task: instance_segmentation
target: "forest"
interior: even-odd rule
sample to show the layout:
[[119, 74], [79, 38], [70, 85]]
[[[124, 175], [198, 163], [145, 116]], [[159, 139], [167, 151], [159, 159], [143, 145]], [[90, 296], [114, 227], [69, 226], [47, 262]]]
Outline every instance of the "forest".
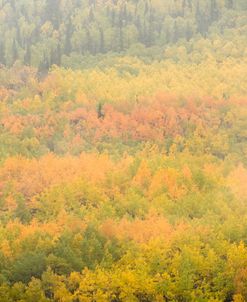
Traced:
[[0, 261], [0, 302], [247, 302], [247, 47], [247, 0], [0, 0]]
[[68, 67], [75, 66], [85, 67], [89, 62], [95, 60], [90, 56], [97, 56], [97, 60], [117, 54], [137, 56], [150, 60], [163, 58], [164, 48], [178, 44], [189, 53], [193, 51], [194, 44], [202, 38], [206, 39], [223, 40], [217, 48], [222, 48], [226, 55], [238, 56], [246, 42], [247, 31], [246, 26], [246, 16], [247, 4], [246, 0], [73, 0], [0, 0], [0, 62], [5, 65], [10, 66], [17, 61], [25, 64], [34, 66], [41, 71], [47, 70], [54, 64]]

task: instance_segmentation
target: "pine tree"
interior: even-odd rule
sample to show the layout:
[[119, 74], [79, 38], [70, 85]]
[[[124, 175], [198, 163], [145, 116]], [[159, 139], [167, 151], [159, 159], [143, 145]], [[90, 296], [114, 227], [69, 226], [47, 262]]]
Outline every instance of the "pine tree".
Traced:
[[12, 52], [12, 62], [14, 63], [18, 58], [18, 52], [16, 42], [16, 40], [13, 41]]
[[26, 65], [30, 65], [31, 63], [31, 49], [30, 44], [27, 44], [27, 47], [24, 58], [24, 64]]
[[47, 0], [46, 4], [45, 15], [45, 20], [47, 20], [51, 21], [55, 29], [58, 29], [60, 24], [60, 9], [59, 11], [60, 5], [60, 1], [58, 0]]
[[217, 20], [218, 18], [218, 13], [219, 15], [218, 10], [216, 0], [211, 0], [210, 7], [210, 16], [211, 22], [213, 22]]
[[0, 44], [0, 63], [4, 65], [6, 64], [5, 51], [4, 43], [1, 41]]
[[71, 20], [70, 18], [69, 21], [66, 27], [65, 41], [64, 52], [67, 55], [69, 55], [72, 49], [71, 44], [71, 40], [72, 30], [73, 32]]
[[105, 41], [104, 32], [102, 28], [99, 28], [100, 36], [100, 52], [103, 53], [105, 52]]
[[233, 0], [225, 0], [225, 5], [227, 9], [233, 9]]
[[97, 110], [98, 119], [103, 119], [105, 116], [103, 109], [102, 103], [99, 103], [97, 109]]

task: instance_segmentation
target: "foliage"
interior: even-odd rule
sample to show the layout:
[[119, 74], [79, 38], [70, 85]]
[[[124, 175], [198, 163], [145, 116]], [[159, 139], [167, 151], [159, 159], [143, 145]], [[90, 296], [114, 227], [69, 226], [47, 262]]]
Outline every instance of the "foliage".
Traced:
[[[0, 59], [5, 65], [0, 67], [0, 302], [151, 302], [155, 301], [180, 302], [247, 302], [247, 118], [246, 1], [241, 0], [113, 1], [48, 1], [0, 1]], [[52, 63], [59, 65], [47, 70]]]
[[[94, 56], [98, 56], [95, 62], [98, 62], [98, 58], [107, 57], [113, 53], [126, 53], [139, 56], [146, 60], [151, 60], [161, 58], [165, 48], [166, 56], [173, 53], [173, 46], [178, 45], [178, 51], [174, 55], [177, 59], [191, 51], [191, 43], [195, 49], [202, 46], [207, 48], [211, 41], [204, 42], [200, 39], [209, 38], [215, 41], [209, 47], [214, 49], [218, 56], [219, 51], [225, 53], [226, 57], [230, 55], [234, 57], [246, 49], [246, 15], [247, 5], [245, 0], [171, 0], [167, 1], [157, 0], [124, 0], [120, 1], [116, 0], [102, 1], [98, 0], [88, 1], [81, 0], [73, 1], [44, 0], [38, 1], [23, 0], [19, 1], [11, 0], [2, 0], [0, 4], [0, 62], [9, 66], [13, 65], [16, 61], [39, 68], [40, 72], [46, 71], [53, 64], [71, 66], [82, 65], [86, 66], [88, 61], [94, 61]], [[207, 55], [206, 49], [203, 55]]]

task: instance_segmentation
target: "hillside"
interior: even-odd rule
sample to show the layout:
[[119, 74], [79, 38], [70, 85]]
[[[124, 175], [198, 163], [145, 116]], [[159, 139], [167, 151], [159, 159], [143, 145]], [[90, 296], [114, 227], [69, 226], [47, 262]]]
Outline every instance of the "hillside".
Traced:
[[220, 47], [228, 50], [237, 49], [240, 44], [246, 44], [246, 17], [247, 5], [245, 0], [171, 0], [167, 1], [159, 0], [105, 0], [84, 1], [80, 0], [74, 1], [43, 0], [39, 1], [21, 0], [2, 0], [0, 4], [0, 62], [9, 66], [18, 60], [25, 64], [37, 67], [41, 70], [48, 69], [52, 64], [61, 65], [73, 65], [73, 61], [79, 62], [91, 55], [110, 56], [115, 53], [129, 54], [154, 59], [160, 59], [165, 49], [176, 44], [185, 46], [187, 52], [191, 52], [191, 45], [202, 38], [207, 39], [220, 40], [224, 39], [224, 43]]
[[73, 1], [65, 0], [59, 1], [1, 0], [0, 5], [0, 171], [0, 302], [242, 302], [247, 301], [247, 40], [247, 6], [244, 0], [191, 0]]

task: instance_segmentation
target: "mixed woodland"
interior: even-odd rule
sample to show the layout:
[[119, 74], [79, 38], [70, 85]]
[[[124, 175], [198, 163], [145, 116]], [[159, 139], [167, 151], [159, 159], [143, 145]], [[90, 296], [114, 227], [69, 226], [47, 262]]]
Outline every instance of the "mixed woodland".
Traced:
[[0, 259], [0, 302], [247, 302], [247, 61], [247, 0], [74, 0], [0, 0]]

